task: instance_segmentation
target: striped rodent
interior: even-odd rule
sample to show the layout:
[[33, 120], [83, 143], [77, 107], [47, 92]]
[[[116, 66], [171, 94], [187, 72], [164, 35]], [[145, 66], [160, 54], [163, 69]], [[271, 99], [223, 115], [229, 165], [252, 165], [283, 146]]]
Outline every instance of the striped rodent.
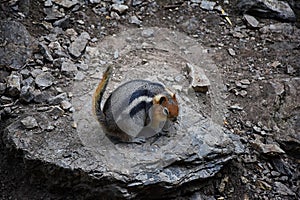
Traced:
[[99, 122], [102, 126], [107, 136], [123, 142], [132, 142], [141, 141], [137, 137], [144, 128], [154, 130], [157, 134], [162, 128], [167, 120], [176, 121], [179, 111], [176, 95], [164, 86], [162, 84], [145, 80], [132, 80], [121, 85], [110, 94], [104, 105], [103, 109], [101, 109], [101, 102], [112, 72], [112, 68], [110, 65], [104, 73], [102, 79], [95, 90], [93, 97], [93, 110]]

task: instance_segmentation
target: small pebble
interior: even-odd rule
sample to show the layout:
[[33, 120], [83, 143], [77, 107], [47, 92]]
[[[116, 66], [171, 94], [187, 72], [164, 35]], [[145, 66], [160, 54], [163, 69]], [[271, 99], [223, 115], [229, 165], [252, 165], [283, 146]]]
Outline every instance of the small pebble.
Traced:
[[228, 52], [231, 56], [235, 56], [236, 54], [236, 53], [231, 47], [230, 49], [229, 47]]
[[61, 103], [61, 107], [65, 110], [67, 110], [72, 107], [72, 105], [69, 101], [63, 100]]

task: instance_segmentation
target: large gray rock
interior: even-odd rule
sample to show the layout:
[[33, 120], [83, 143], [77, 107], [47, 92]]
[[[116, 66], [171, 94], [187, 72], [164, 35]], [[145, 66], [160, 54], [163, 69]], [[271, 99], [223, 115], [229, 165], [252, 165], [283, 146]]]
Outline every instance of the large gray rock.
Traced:
[[276, 18], [289, 21], [296, 21], [296, 15], [287, 2], [283, 1], [273, 0], [241, 0], [238, 4], [239, 9], [243, 12], [246, 13], [244, 12], [250, 13], [256, 16], [259, 16], [267, 18]]
[[[89, 66], [84, 79], [73, 83], [73, 90], [68, 92], [73, 94], [72, 104], [75, 110], [72, 120], [55, 105], [51, 109], [36, 111], [36, 107], [28, 108], [26, 115], [21, 115], [5, 129], [3, 139], [7, 146], [11, 146], [25, 153], [25, 161], [34, 161], [33, 173], [39, 174], [40, 180], [47, 181], [49, 187], [64, 187], [81, 194], [86, 194], [83, 199], [104, 198], [140, 198], [147, 195], [151, 198], [162, 198], [168, 196], [172, 191], [175, 195], [179, 186], [189, 191], [196, 190], [200, 183], [212, 177], [238, 153], [244, 150], [241, 144], [231, 139], [232, 135], [222, 128], [225, 104], [221, 97], [224, 88], [220, 75], [207, 50], [186, 35], [166, 29], [153, 28], [153, 37], [142, 37], [142, 29], [128, 29], [115, 36], [108, 37], [93, 47], [87, 47], [82, 62]], [[164, 84], [178, 89], [176, 92], [180, 107], [179, 123], [173, 124], [167, 135], [151, 138], [141, 145], [120, 143], [115, 145], [106, 137], [92, 113], [91, 102], [93, 92], [101, 77], [104, 67], [99, 68], [99, 63], [109, 63], [114, 60], [114, 75], [108, 86], [108, 92], [125, 81], [140, 78], [163, 82]], [[206, 77], [210, 80], [209, 96], [203, 97], [209, 106], [198, 103], [200, 98], [189, 89], [189, 81], [184, 75], [184, 69], [187, 63], [192, 64], [194, 68], [199, 68], [202, 73], [206, 73]], [[29, 131], [22, 124], [28, 115], [34, 115], [36, 122], [39, 126]], [[113, 59], [116, 51], [120, 52], [118, 58]], [[199, 184], [187, 184], [195, 181]], [[109, 96], [107, 91], [105, 97]]]
[[26, 29], [20, 22], [12, 21], [0, 21], [0, 58], [0, 67], [7, 67], [16, 70], [20, 69], [25, 64], [27, 59], [31, 57], [32, 53], [32, 49], [35, 45], [32, 40], [31, 36]]

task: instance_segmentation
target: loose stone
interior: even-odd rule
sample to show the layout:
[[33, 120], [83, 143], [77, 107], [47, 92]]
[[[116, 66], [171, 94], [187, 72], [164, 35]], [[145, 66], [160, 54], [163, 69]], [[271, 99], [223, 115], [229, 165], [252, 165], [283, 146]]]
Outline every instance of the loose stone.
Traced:
[[21, 87], [20, 82], [21, 84], [20, 76], [16, 73], [12, 72], [10, 76], [8, 77], [7, 82], [8, 94], [12, 96], [16, 96], [19, 95]]
[[61, 107], [65, 110], [67, 110], [72, 107], [72, 105], [69, 101], [65, 100], [64, 99], [61, 103]]
[[135, 16], [131, 16], [129, 19], [129, 23], [137, 25], [141, 25], [142, 23], [142, 21], [138, 19], [138, 17], [134, 15]]
[[61, 103], [62, 101], [67, 99], [67, 93], [63, 93], [61, 94], [60, 94], [54, 97], [52, 97], [48, 99], [48, 103], [54, 105]]
[[73, 41], [68, 49], [70, 54], [73, 56], [77, 58], [80, 57], [80, 56], [84, 50], [88, 42], [88, 41], [90, 38], [89, 34], [86, 32], [84, 32], [80, 34], [80, 36], [75, 39], [74, 42]]
[[146, 38], [149, 38], [154, 36], [154, 30], [150, 28], [148, 29], [146, 29], [142, 31], [141, 35]]
[[36, 83], [38, 87], [43, 88], [51, 86], [53, 84], [54, 78], [50, 72], [46, 72], [42, 73], [36, 76], [35, 80], [35, 84]]
[[38, 124], [35, 118], [31, 116], [29, 116], [21, 120], [22, 126], [23, 124], [25, 128], [28, 129], [32, 129], [38, 127]]
[[127, 5], [117, 4], [112, 4], [112, 10], [116, 11], [120, 14], [121, 14], [125, 13], [128, 9], [129, 7]]
[[202, 9], [212, 11], [213, 10], [215, 5], [216, 5], [216, 2], [210, 1], [202, 0], [200, 6]]
[[236, 55], [235, 51], [231, 48], [230, 49], [229, 47], [228, 52], [231, 56], [235, 56]]
[[246, 21], [250, 27], [255, 28], [257, 28], [259, 24], [258, 20], [254, 17], [250, 15], [244, 14], [244, 16], [243, 16]]

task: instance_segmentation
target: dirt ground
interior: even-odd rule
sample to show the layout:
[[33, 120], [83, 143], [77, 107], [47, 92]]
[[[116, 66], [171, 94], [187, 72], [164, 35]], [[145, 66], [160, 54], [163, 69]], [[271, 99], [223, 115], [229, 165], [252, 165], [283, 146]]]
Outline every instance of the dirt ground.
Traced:
[[[281, 141], [280, 131], [276, 133], [267, 129], [276, 125], [278, 129], [290, 131], [290, 124], [299, 135], [300, 119], [299, 98], [278, 101], [274, 91], [273, 84], [282, 81], [286, 90], [281, 98], [288, 94], [289, 83], [294, 79], [299, 84], [300, 70], [300, 45], [299, 16], [297, 22], [289, 23], [293, 29], [292, 31], [285, 28], [278, 31], [271, 31], [263, 32], [259, 29], [248, 28], [241, 14], [236, 6], [238, 0], [231, 0], [229, 4], [220, 3], [232, 22], [232, 27], [218, 11], [206, 11], [198, 7], [191, 7], [188, 1], [158, 0], [156, 1], [146, 1], [143, 11], [140, 6], [131, 6], [127, 12], [118, 19], [112, 19], [104, 15], [97, 15], [93, 10], [94, 4], [86, 3], [77, 10], [71, 10], [65, 11], [71, 16], [69, 21], [64, 28], [73, 28], [78, 32], [86, 31], [90, 34], [91, 38], [95, 37], [101, 40], [106, 36], [120, 32], [125, 27], [136, 27], [136, 25], [128, 22], [128, 16], [139, 15], [142, 19], [142, 27], [148, 27], [157, 26], [171, 29], [186, 33], [204, 46], [208, 47], [216, 64], [223, 75], [223, 80], [227, 88], [226, 100], [229, 106], [237, 106], [229, 110], [224, 121], [224, 126], [240, 137], [242, 142], [247, 146], [247, 152], [224, 168], [215, 178], [207, 183], [207, 187], [201, 189], [202, 194], [206, 195], [208, 199], [223, 199], [279, 199], [300, 199], [299, 171], [300, 165], [298, 143], [288, 142], [281, 142], [279, 146], [285, 150], [285, 154], [273, 157], [263, 155], [250, 143], [257, 138], [252, 133], [262, 136], [264, 141]], [[0, 149], [0, 199], [76, 199], [69, 191], [49, 190], [44, 184], [38, 185], [32, 180], [28, 179], [30, 170], [24, 170], [25, 166], [18, 152], [10, 151], [1, 144]], [[24, 24], [31, 35], [37, 38], [50, 32], [40, 25], [45, 16], [43, 12], [44, 1], [30, 1], [31, 6], [25, 17], [21, 17], [9, 4], [10, 1], [1, 1], [0, 12], [1, 19], [14, 19]], [[293, 191], [295, 195], [284, 195], [277, 192], [273, 178], [268, 176], [273, 170], [280, 173], [278, 180], [283, 183]], [[283, 23], [279, 20], [258, 18], [262, 27], [271, 24]], [[240, 80], [249, 80], [249, 85], [245, 89], [238, 85]], [[191, 199], [203, 199], [196, 194], [184, 194]], [[256, 131], [257, 126], [262, 129], [266, 126], [266, 132]], [[91, 30], [89, 24], [94, 24], [96, 28]], [[287, 109], [281, 112], [282, 107], [290, 107], [291, 110]], [[278, 113], [285, 116], [277, 117]], [[148, 11], [155, 8], [155, 12]], [[82, 19], [84, 23], [77, 22]]]

